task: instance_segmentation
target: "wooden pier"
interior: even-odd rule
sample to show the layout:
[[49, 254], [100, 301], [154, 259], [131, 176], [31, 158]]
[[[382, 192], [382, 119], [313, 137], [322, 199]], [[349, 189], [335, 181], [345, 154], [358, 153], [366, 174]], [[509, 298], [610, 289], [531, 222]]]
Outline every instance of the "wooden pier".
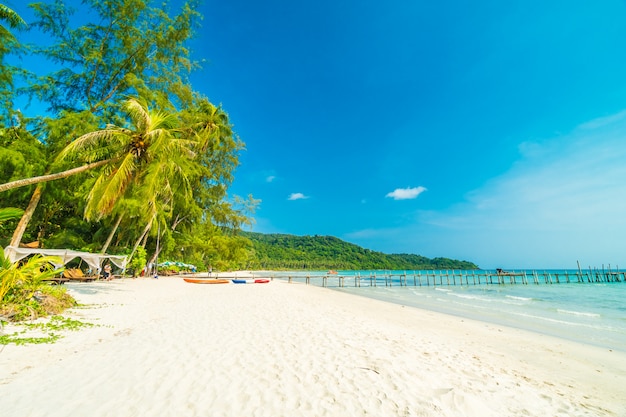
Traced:
[[395, 272], [371, 272], [366, 275], [321, 274], [311, 274], [303, 275], [286, 272], [273, 275], [268, 278], [286, 280], [290, 283], [295, 282], [300, 282], [328, 287], [364, 286], [373, 287], [391, 287], [396, 286], [405, 287], [409, 286], [420, 287], [424, 286], [429, 287], [462, 285], [513, 285], [575, 283], [601, 283], [626, 282], [626, 271], [618, 271], [591, 269], [587, 271], [539, 271], [484, 271], [480, 270], [460, 271], [414, 271], [401, 273]]

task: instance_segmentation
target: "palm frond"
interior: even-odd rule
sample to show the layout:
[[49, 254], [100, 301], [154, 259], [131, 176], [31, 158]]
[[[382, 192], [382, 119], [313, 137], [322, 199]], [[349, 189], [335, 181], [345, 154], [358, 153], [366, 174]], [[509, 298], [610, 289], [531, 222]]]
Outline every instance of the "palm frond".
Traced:
[[111, 127], [106, 129], [92, 132], [83, 135], [68, 144], [59, 154], [55, 159], [55, 162], [61, 161], [66, 158], [75, 156], [80, 152], [97, 147], [101, 142], [109, 140], [120, 133], [120, 129], [118, 128]]
[[136, 167], [135, 159], [130, 153], [123, 158], [119, 164], [108, 172], [101, 175], [96, 182], [89, 195], [87, 205], [85, 209], [85, 217], [89, 219], [94, 218], [99, 218], [110, 213], [118, 200], [123, 196], [126, 189], [133, 177]]
[[157, 112], [150, 112], [151, 124], [151, 130], [162, 129], [171, 130], [177, 128], [179, 124], [179, 120], [177, 114], [155, 111]]
[[0, 271], [9, 269], [10, 268], [12, 264], [7, 256], [6, 258], [2, 247], [0, 247]]
[[129, 116], [137, 128], [139, 132], [149, 130], [151, 124], [149, 110], [148, 112], [147, 104], [142, 100], [135, 98], [129, 98], [124, 104], [124, 108]]
[[0, 223], [4, 222], [5, 221], [14, 219], [18, 218], [23, 215], [24, 210], [17, 208], [4, 208], [0, 209]]
[[98, 213], [98, 204], [102, 197], [102, 191], [105, 188], [104, 183], [111, 174], [111, 167], [106, 167], [101, 173], [96, 180], [89, 193], [86, 200], [87, 202], [84, 211], [84, 216], [87, 221], [98, 220], [102, 217], [102, 213]]
[[5, 21], [9, 24], [9, 27], [14, 28], [25, 27], [26, 23], [17, 13], [8, 7], [0, 3], [0, 20]]
[[11, 46], [15, 45], [17, 42], [17, 40], [11, 32], [7, 29], [4, 26], [0, 25], [0, 38], [4, 44], [4, 47]]

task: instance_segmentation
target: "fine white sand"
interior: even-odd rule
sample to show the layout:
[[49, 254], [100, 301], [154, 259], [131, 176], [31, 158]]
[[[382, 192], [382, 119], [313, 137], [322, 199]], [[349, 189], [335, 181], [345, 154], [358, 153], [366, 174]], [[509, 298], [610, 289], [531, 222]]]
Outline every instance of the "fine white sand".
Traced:
[[0, 415], [4, 417], [55, 416], [179, 416], [271, 416], [457, 416], [626, 416], [626, 355], [536, 334], [363, 298], [317, 287], [275, 281], [268, 284], [247, 284], [197, 285], [173, 277], [157, 279], [129, 279], [71, 285], [73, 295], [85, 306], [68, 311], [67, 316], [99, 325], [69, 333], [52, 345], [0, 346]]

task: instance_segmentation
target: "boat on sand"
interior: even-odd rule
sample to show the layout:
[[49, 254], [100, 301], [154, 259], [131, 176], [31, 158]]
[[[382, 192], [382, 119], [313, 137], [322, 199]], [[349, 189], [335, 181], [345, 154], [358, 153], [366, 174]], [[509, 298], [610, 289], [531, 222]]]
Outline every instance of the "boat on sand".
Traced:
[[230, 283], [230, 280], [226, 279], [204, 278], [183, 278], [185, 282], [199, 284], [225, 284]]

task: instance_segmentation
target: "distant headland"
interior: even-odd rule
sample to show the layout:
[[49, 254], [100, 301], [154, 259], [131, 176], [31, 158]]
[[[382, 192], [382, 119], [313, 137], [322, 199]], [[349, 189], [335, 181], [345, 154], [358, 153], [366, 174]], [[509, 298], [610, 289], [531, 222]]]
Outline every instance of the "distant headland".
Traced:
[[301, 236], [285, 234], [266, 234], [251, 232], [240, 233], [252, 242], [253, 252], [250, 269], [337, 270], [375, 270], [379, 269], [396, 270], [461, 269], [466, 270], [480, 268], [472, 262], [451, 259], [443, 257], [429, 258], [415, 254], [387, 254], [367, 249], [332, 236]]

